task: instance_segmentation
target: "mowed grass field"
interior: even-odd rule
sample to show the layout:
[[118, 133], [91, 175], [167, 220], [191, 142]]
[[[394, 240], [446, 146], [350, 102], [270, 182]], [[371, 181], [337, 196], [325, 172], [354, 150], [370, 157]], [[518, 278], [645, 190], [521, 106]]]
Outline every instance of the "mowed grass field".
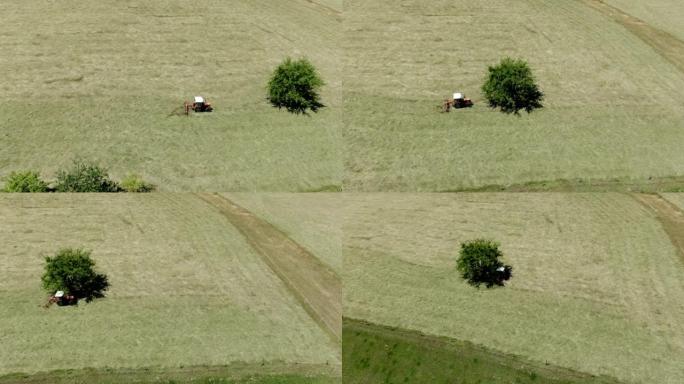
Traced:
[[275, 226], [319, 258], [339, 275], [343, 273], [342, 250], [343, 231], [341, 221], [345, 207], [343, 195], [332, 193], [302, 194], [285, 193], [231, 193], [223, 195]]
[[[101, 2], [89, 4], [71, 0], [57, 2], [30, 0], [6, 8], [0, 28], [1, 67], [5, 68], [0, 94], [0, 178], [17, 169], [35, 169], [49, 177], [78, 156], [107, 166], [116, 179], [130, 172], [139, 174], [163, 191], [302, 191], [340, 188], [343, 167], [340, 153], [341, 89], [340, 37], [342, 31], [339, 0], [314, 1], [216, 0], [193, 2], [170, 0]], [[266, 99], [266, 86], [274, 67], [287, 57], [307, 57], [316, 67], [327, 84], [322, 91], [322, 101], [329, 107], [306, 118], [272, 108]], [[214, 113], [180, 116], [183, 102], [201, 94], [215, 104]]]
[[[563, 194], [559, 193], [517, 194], [382, 194], [348, 195], [344, 226], [344, 315], [350, 318], [467, 342], [541, 366], [549, 365], [585, 374], [609, 376], [625, 383], [682, 383], [684, 377], [684, 305], [683, 258], [674, 246], [654, 212], [629, 194]], [[500, 241], [505, 261], [513, 266], [513, 277], [505, 288], [478, 290], [466, 284], [455, 271], [460, 242], [481, 237]], [[356, 345], [371, 356], [380, 353], [356, 340]], [[389, 357], [385, 370], [402, 371]], [[684, 201], [680, 195], [665, 195], [671, 201]]]
[[684, 7], [679, 0], [603, 0], [603, 2], [621, 10], [677, 37], [681, 40], [684, 40], [684, 26], [682, 22], [684, 19]]
[[[38, 195], [5, 195], [0, 201], [0, 241], [3, 245], [0, 258], [0, 376], [20, 372], [28, 374], [57, 370], [90, 368], [126, 377], [127, 370], [142, 371], [141, 376], [153, 382], [149, 376], [174, 379], [175, 372], [183, 378], [204, 377], [203, 366], [209, 374], [234, 371], [242, 374], [273, 373], [334, 378], [340, 367], [340, 349], [305, 311], [282, 282], [248, 244], [245, 239], [218, 210], [191, 194], [160, 194], [141, 195], [82, 194]], [[108, 274], [111, 286], [106, 298], [74, 307], [42, 308], [48, 296], [39, 286], [45, 257], [62, 247], [83, 247], [90, 249], [99, 269]], [[184, 369], [194, 369], [197, 377], [184, 373]], [[159, 375], [144, 374], [147, 368]]]
[[[390, 6], [378, 0], [344, 2], [344, 53], [345, 189], [359, 191], [445, 191], [566, 179], [575, 182], [593, 180], [620, 180], [626, 183], [648, 183], [650, 178], [683, 176], [684, 112], [684, 73], [640, 37], [587, 3], [591, 1], [498, 0], [483, 2], [423, 1], [411, 0]], [[480, 91], [488, 68], [507, 55], [527, 59], [545, 95], [545, 108], [530, 115], [511, 116], [490, 110]], [[442, 100], [458, 90], [475, 99], [475, 108], [444, 114], [437, 112]], [[684, 7], [679, 1], [661, 2], [660, 11], [647, 21], [663, 16], [659, 29], [670, 24], [672, 33], [681, 28], [676, 22]], [[613, 0], [610, 4], [625, 5], [625, 10], [639, 16], [642, 2]]]

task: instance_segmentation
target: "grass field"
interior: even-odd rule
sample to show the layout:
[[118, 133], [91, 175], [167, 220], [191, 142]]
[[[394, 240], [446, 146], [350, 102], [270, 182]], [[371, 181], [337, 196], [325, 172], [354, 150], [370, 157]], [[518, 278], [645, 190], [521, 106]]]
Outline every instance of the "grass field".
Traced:
[[380, 326], [350, 319], [345, 319], [344, 330], [343, 366], [345, 383], [422, 383], [505, 384], [617, 384], [617, 381], [606, 377], [597, 377], [562, 369], [544, 364], [531, 364], [513, 356], [497, 353], [469, 343], [446, 338], [432, 337], [420, 333]]
[[[189, 367], [209, 367], [202, 377], [211, 377], [211, 369], [232, 364], [245, 365], [240, 372], [248, 373], [279, 372], [274, 367], [284, 367], [282, 374], [333, 377], [340, 364], [340, 349], [304, 310], [278, 277], [262, 260], [227, 218], [213, 207], [192, 194], [111, 195], [106, 194], [54, 195], [4, 195], [0, 201], [0, 241], [3, 245], [0, 258], [0, 376], [18, 372], [30, 374], [63, 369], [112, 369], [117, 376], [120, 370], [133, 370], [132, 376], [152, 380], [144, 374], [144, 369], [177, 371]], [[105, 299], [73, 307], [41, 308], [47, 297], [40, 287], [43, 257], [67, 246], [90, 248], [99, 268], [109, 276], [112, 288]]]
[[[409, 1], [390, 7], [380, 1], [353, 1], [345, 1], [343, 55], [344, 59], [345, 153], [345, 189], [361, 191], [439, 191], [556, 180], [594, 180], [619, 179], [629, 183], [645, 183], [652, 178], [684, 175], [682, 122], [684, 118], [684, 74], [655, 48], [617, 22], [582, 1], [498, 0], [485, 2]], [[546, 97], [545, 108], [530, 115], [509, 116], [490, 110], [479, 92], [488, 66], [507, 56], [527, 58]], [[436, 111], [442, 100], [458, 89], [472, 97], [476, 104], [473, 109], [442, 115]], [[681, 12], [682, 4], [670, 2], [672, 18]]]
[[339, 276], [316, 256], [268, 222], [238, 205], [228, 198], [217, 193], [210, 194], [203, 193], [196, 195], [213, 206], [233, 224], [248, 241], [250, 245], [275, 274], [279, 277], [293, 296], [322, 329], [326, 331], [336, 345], [341, 342], [342, 330], [342, 282]]
[[[684, 379], [684, 303], [684, 284], [681, 278], [684, 262], [655, 213], [630, 195], [624, 194], [382, 194], [348, 195], [344, 237], [345, 316], [381, 324], [465, 341], [541, 364], [545, 363], [592, 375], [605, 375], [629, 383], [681, 383]], [[501, 242], [506, 262], [514, 266], [512, 281], [504, 289], [478, 290], [467, 285], [454, 271], [460, 242], [479, 237], [493, 238]]]
[[611, 5], [654, 26], [674, 35], [684, 41], [684, 25], [681, 20], [684, 20], [684, 7], [680, 1], [676, 0], [603, 0], [603, 2]]
[[342, 275], [342, 227], [340, 223], [344, 208], [343, 195], [335, 194], [302, 194], [280, 193], [255, 194], [241, 193], [231, 193], [225, 195], [240, 205], [274, 225], [318, 257], [338, 274]]
[[[339, 58], [340, 0], [310, 1], [212, 0], [195, 3], [177, 0], [102, 2], [87, 4], [72, 0], [58, 2], [31, 0], [6, 7], [0, 27], [1, 66], [6, 69], [0, 89], [0, 178], [15, 170], [32, 168], [51, 178], [58, 168], [69, 164], [75, 156], [95, 160], [110, 168], [113, 177], [121, 178], [130, 172], [138, 173], [165, 191], [303, 191], [340, 187], [342, 174], [340, 147], [341, 67]], [[326, 82], [322, 101], [330, 107], [309, 117], [295, 116], [272, 108], [266, 100], [266, 84], [274, 67], [287, 56], [310, 58]], [[188, 117], [174, 115], [182, 109], [183, 101], [199, 94], [211, 99], [217, 109], [213, 113]]]

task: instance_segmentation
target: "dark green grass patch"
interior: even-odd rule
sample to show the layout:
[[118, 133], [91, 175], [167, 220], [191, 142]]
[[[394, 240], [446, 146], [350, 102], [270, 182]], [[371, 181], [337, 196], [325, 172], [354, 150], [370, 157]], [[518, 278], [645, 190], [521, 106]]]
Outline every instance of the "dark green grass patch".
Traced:
[[282, 371], [291, 371], [287, 373], [275, 373], [273, 367], [265, 366], [262, 373], [254, 374], [247, 371], [259, 372], [259, 368], [252, 365], [242, 367], [238, 364], [224, 367], [198, 367], [168, 368], [112, 369], [114, 368], [96, 369], [60, 370], [35, 374], [15, 374], [0, 376], [0, 384], [90, 384], [94, 383], [103, 384], [120, 384], [124, 383], [147, 384], [184, 384], [188, 383], [199, 384], [333, 384], [339, 384], [342, 380], [334, 375], [322, 373], [322, 369], [318, 367], [285, 367]]
[[451, 339], [424, 335], [418, 332], [399, 329], [376, 325], [357, 320], [345, 319], [343, 327], [343, 375], [345, 383], [376, 383], [397, 384], [401, 383], [488, 384], [577, 384], [581, 383], [604, 384], [619, 384], [615, 379], [594, 376], [544, 364], [533, 364], [515, 356], [498, 353], [472, 344]]

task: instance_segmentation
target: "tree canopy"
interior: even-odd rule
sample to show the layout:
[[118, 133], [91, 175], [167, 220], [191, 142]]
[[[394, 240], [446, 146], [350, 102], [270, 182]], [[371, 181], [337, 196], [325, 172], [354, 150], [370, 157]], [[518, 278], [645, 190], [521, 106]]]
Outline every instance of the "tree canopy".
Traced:
[[463, 278], [467, 280], [469, 284], [478, 287], [484, 283], [488, 289], [495, 285], [503, 286], [505, 281], [511, 278], [512, 272], [512, 267], [503, 263], [499, 260], [503, 255], [499, 248], [499, 244], [491, 240], [477, 239], [478, 240], [468, 241], [461, 244], [460, 255], [457, 264], [458, 271], [461, 272]]
[[268, 99], [274, 107], [283, 108], [292, 113], [299, 114], [306, 114], [308, 110], [316, 112], [324, 106], [320, 100], [319, 90], [324, 84], [314, 66], [306, 59], [293, 60], [288, 58], [276, 68], [268, 84], [269, 94]]
[[92, 252], [81, 249], [65, 248], [59, 251], [54, 257], [46, 257], [45, 272], [42, 278], [42, 282], [43, 288], [51, 294], [61, 290], [79, 299], [84, 299], [89, 302], [96, 298], [104, 297], [104, 292], [108, 289], [109, 285], [107, 275], [98, 273], [94, 269], [95, 263], [90, 256]]
[[529, 113], [538, 108], [543, 108], [542, 102], [545, 95], [539, 90], [529, 65], [524, 60], [508, 58], [504, 58], [498, 65], [489, 67], [489, 72], [482, 89], [485, 96], [491, 108], [500, 108], [502, 112], [519, 114], [519, 110], [524, 110]]

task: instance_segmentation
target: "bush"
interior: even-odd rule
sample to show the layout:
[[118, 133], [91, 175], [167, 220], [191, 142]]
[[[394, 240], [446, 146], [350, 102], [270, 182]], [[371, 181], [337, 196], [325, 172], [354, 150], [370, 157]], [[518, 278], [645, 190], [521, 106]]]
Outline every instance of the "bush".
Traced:
[[141, 193], [154, 191], [155, 187], [154, 185], [146, 182], [139, 176], [134, 174], [130, 174], [121, 181], [120, 185], [123, 190], [127, 192], [139, 192]]
[[500, 108], [502, 112], [518, 114], [523, 109], [529, 113], [538, 108], [542, 108], [543, 94], [538, 88], [536, 84], [531, 70], [526, 62], [522, 60], [516, 60], [509, 58], [504, 58], [498, 66], [490, 66], [488, 78], [482, 88], [485, 96], [492, 108]]
[[80, 249], [65, 248], [60, 250], [54, 257], [46, 257], [45, 273], [42, 277], [43, 288], [47, 290], [50, 294], [60, 290], [79, 299], [84, 299], [89, 302], [96, 298], [104, 297], [104, 293], [107, 289], [109, 285], [107, 276], [103, 274], [99, 274], [94, 271], [95, 262], [90, 258], [90, 252]]
[[273, 106], [279, 108], [286, 108], [289, 112], [297, 114], [301, 113], [305, 114], [308, 109], [315, 112], [324, 106], [319, 99], [318, 89], [324, 85], [315, 68], [307, 59], [302, 59], [294, 61], [288, 57], [284, 62], [277, 67], [272, 76], [268, 84], [269, 90], [269, 96], [268, 98]]
[[457, 269], [468, 282], [468, 283], [477, 287], [484, 283], [489, 288], [495, 285], [503, 286], [505, 281], [511, 278], [512, 272], [512, 267], [504, 264], [498, 259], [503, 255], [498, 248], [499, 244], [489, 240], [477, 239], [479, 240], [469, 241], [461, 244], [460, 256], [457, 265]]
[[110, 180], [106, 169], [102, 168], [97, 165], [80, 160], [74, 160], [71, 168], [67, 170], [60, 170], [57, 175], [57, 183], [55, 188], [57, 192], [119, 192], [120, 188], [116, 182]]
[[48, 184], [40, 178], [39, 173], [34, 171], [25, 171], [23, 172], [11, 172], [8, 176], [3, 190], [6, 192], [22, 192], [26, 193], [31, 192], [48, 192]]

